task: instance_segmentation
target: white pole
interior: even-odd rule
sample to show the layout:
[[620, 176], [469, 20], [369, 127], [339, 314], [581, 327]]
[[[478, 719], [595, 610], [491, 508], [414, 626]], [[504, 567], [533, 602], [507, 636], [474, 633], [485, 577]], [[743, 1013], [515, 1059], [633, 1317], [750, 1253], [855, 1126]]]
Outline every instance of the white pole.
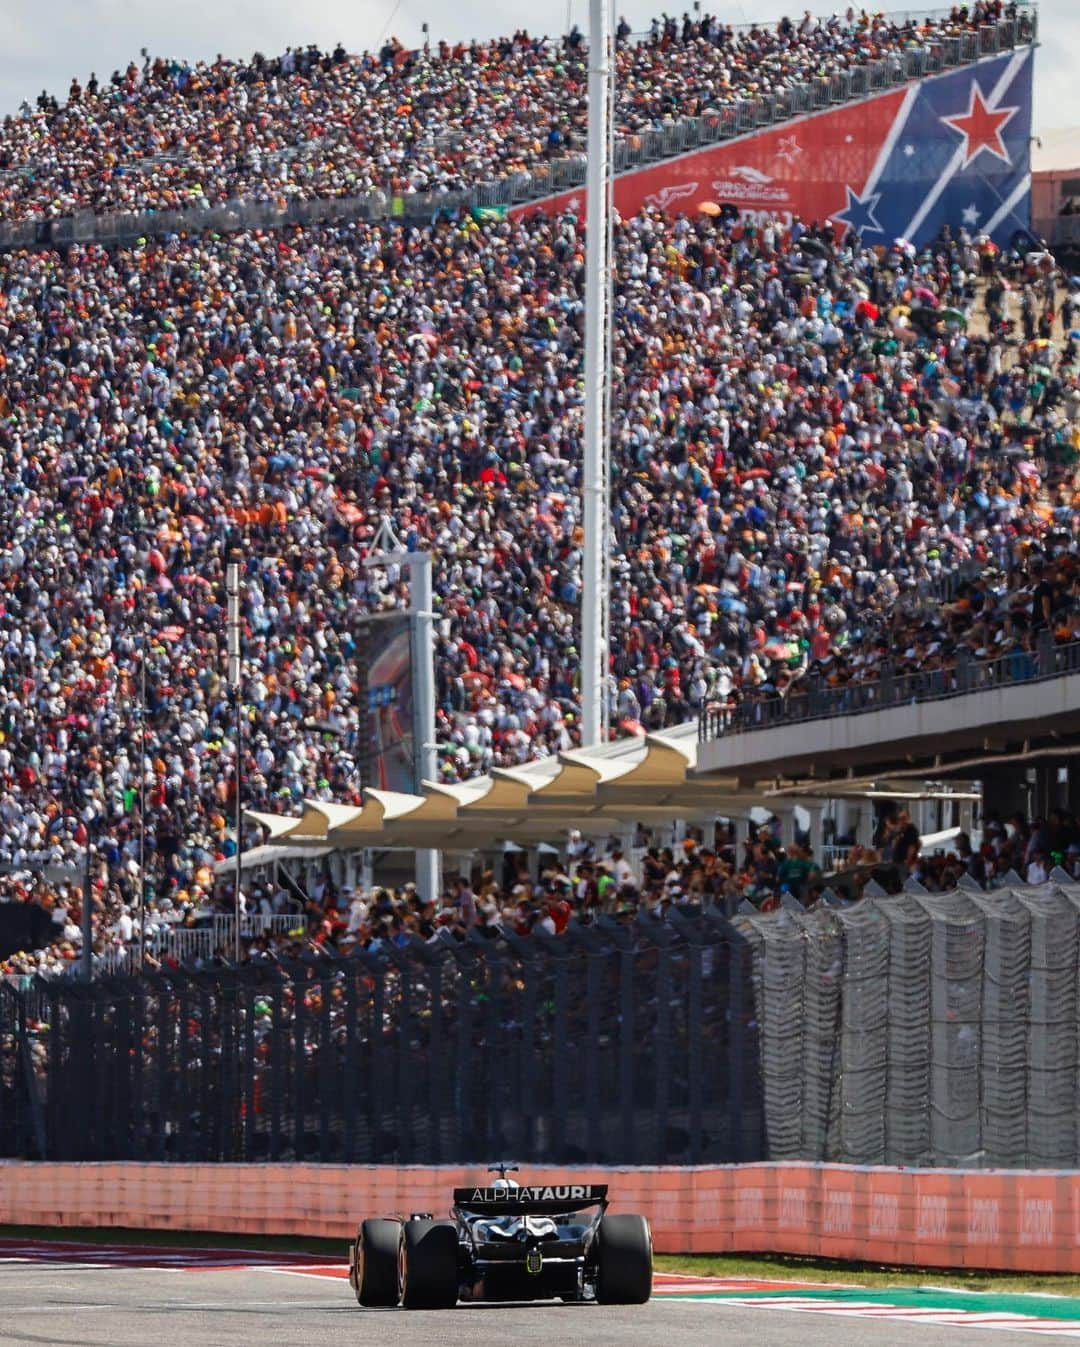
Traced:
[[139, 854], [139, 964], [141, 972], [145, 967], [146, 913], [145, 839], [146, 831], [146, 739], [147, 695], [146, 691], [147, 629], [143, 618], [140, 663], [140, 735], [139, 758], [139, 809], [140, 813]]
[[236, 860], [234, 898], [234, 916], [235, 924], [234, 955], [236, 963], [240, 962], [241, 943], [242, 843], [242, 771], [243, 739], [241, 671], [240, 582], [240, 569], [238, 561], [230, 560], [226, 567], [228, 684], [234, 699], [235, 721], [235, 808]]
[[607, 257], [607, 272], [604, 290], [606, 311], [604, 358], [605, 376], [604, 425], [602, 467], [604, 486], [604, 524], [603, 569], [601, 586], [603, 671], [602, 692], [602, 739], [606, 742], [610, 736], [611, 700], [609, 693], [609, 654], [611, 647], [611, 555], [613, 538], [610, 511], [613, 367], [615, 304], [614, 178], [615, 172], [615, 98], [618, 73], [615, 47], [612, 32], [610, 51], [611, 77], [608, 82], [607, 115], [608, 119], [606, 203], [607, 219], [606, 239]]
[[583, 578], [581, 601], [581, 744], [586, 748], [602, 742], [607, 672], [605, 562], [607, 543], [609, 482], [606, 472], [606, 387], [608, 371], [608, 328], [607, 299], [610, 270], [608, 189], [609, 101], [611, 70], [609, 0], [590, 0], [587, 167], [587, 235], [584, 356], [585, 406], [582, 500]]
[[[417, 701], [415, 725], [419, 740], [417, 749], [420, 780], [436, 781], [438, 768], [435, 713], [433, 601], [432, 559], [429, 552], [408, 553], [411, 601], [414, 617], [415, 646], [413, 651], [414, 683]], [[415, 857], [415, 877], [418, 891], [424, 902], [438, 899], [441, 884], [440, 873], [440, 852], [430, 849], [417, 849]]]

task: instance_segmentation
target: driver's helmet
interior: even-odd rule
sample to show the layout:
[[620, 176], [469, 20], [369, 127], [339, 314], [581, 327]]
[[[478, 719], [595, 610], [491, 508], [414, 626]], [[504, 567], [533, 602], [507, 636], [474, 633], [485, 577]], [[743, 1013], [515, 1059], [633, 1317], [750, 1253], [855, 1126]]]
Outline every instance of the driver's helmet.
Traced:
[[493, 1181], [492, 1186], [494, 1190], [507, 1193], [517, 1192], [520, 1187], [519, 1183], [511, 1179], [501, 1177]]

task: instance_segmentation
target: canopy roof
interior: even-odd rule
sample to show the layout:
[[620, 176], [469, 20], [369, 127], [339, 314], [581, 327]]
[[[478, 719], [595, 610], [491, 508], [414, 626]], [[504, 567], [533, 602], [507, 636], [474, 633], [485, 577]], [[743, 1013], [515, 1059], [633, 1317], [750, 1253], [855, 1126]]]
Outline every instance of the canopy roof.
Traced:
[[300, 818], [289, 818], [252, 811], [247, 816], [267, 829], [269, 842], [280, 845], [352, 848], [375, 845], [465, 850], [506, 839], [527, 842], [555, 841], [574, 827], [605, 832], [618, 822], [663, 821], [700, 814], [724, 814], [725, 805], [742, 808], [761, 799], [760, 790], [753, 797], [724, 794], [725, 781], [701, 781], [694, 777], [698, 739], [696, 722], [640, 738], [629, 738], [591, 749], [576, 749], [515, 767], [494, 769], [489, 775], [459, 784], [424, 783], [422, 795], [365, 789], [362, 806], [307, 800]]
[[[602, 834], [624, 825], [745, 815], [755, 804], [775, 808], [820, 794], [866, 796], [875, 789], [871, 781], [782, 783], [778, 779], [744, 780], [734, 776], [698, 775], [698, 727], [695, 721], [641, 737], [631, 737], [589, 749], [576, 749], [457, 784], [424, 782], [420, 795], [365, 788], [361, 806], [306, 800], [300, 818], [250, 811], [248, 817], [267, 829], [267, 843], [276, 847], [350, 849], [373, 846], [468, 851], [508, 841], [531, 843], [557, 842], [573, 829]], [[910, 796], [927, 789], [911, 783]]]

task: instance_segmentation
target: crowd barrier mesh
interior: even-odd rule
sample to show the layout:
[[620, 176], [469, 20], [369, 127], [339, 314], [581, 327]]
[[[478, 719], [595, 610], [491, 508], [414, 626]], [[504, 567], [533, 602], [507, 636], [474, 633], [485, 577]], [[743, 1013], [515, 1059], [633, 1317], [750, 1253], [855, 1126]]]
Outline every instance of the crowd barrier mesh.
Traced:
[[339, 959], [313, 956], [246, 965], [166, 968], [141, 975], [0, 981], [0, 1155], [63, 1160], [302, 1160], [377, 1163], [467, 1163], [506, 1153], [531, 1163], [703, 1164], [798, 1160], [933, 1167], [1070, 1168], [1080, 1164], [1080, 1005], [1080, 886], [1059, 870], [1042, 887], [1013, 882], [989, 894], [970, 884], [933, 896], [914, 883], [892, 896], [875, 887], [851, 905], [830, 893], [810, 912], [790, 900], [775, 913], [676, 907], [667, 917], [571, 925], [566, 934], [412, 941]]
[[231, 967], [187, 965], [132, 976], [0, 982], [0, 1155], [61, 1160], [304, 1161], [382, 1163], [471, 1163], [506, 1154], [531, 1163], [724, 1163], [757, 1159], [764, 1153], [754, 996], [748, 942], [718, 914], [698, 912], [672, 923], [646, 920], [627, 929], [611, 918], [555, 936], [414, 940], [341, 959], [315, 956]]
[[784, 910], [741, 918], [748, 930], [761, 1025], [760, 1046], [768, 1158], [937, 1167], [1068, 1168], [1080, 1163], [1078, 1143], [1080, 1042], [1077, 988], [1080, 947], [1080, 886], [1057, 870], [1047, 885], [1032, 887], [1018, 880], [990, 894], [969, 883], [948, 894], [931, 895], [915, 882], [895, 896], [878, 892], [849, 907], [832, 898], [805, 918]]

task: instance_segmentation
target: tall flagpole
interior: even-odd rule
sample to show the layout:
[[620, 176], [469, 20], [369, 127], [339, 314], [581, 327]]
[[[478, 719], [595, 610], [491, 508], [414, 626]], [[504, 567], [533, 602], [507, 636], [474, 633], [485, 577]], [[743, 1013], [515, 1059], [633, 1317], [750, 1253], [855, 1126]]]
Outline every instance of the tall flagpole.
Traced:
[[606, 559], [609, 519], [609, 475], [607, 471], [607, 387], [610, 371], [610, 332], [608, 301], [611, 262], [609, 250], [610, 213], [608, 196], [610, 100], [612, 71], [610, 0], [590, 0], [587, 166], [587, 230], [584, 357], [585, 409], [582, 495], [583, 575], [581, 602], [581, 746], [594, 746], [604, 739], [606, 688], [608, 668]]
[[608, 118], [606, 201], [607, 219], [606, 241], [607, 253], [607, 272], [604, 290], [606, 307], [605, 344], [605, 389], [602, 469], [604, 482], [604, 544], [602, 552], [602, 615], [603, 689], [601, 719], [603, 741], [607, 741], [610, 731], [611, 698], [608, 694], [609, 668], [609, 654], [611, 647], [611, 568], [613, 536], [610, 505], [610, 484], [612, 480], [612, 435], [613, 351], [615, 336], [615, 280], [616, 270], [614, 228], [615, 219], [614, 196], [615, 159], [615, 102], [617, 78], [617, 45], [612, 30], [610, 40], [611, 77], [608, 82], [607, 112]]

